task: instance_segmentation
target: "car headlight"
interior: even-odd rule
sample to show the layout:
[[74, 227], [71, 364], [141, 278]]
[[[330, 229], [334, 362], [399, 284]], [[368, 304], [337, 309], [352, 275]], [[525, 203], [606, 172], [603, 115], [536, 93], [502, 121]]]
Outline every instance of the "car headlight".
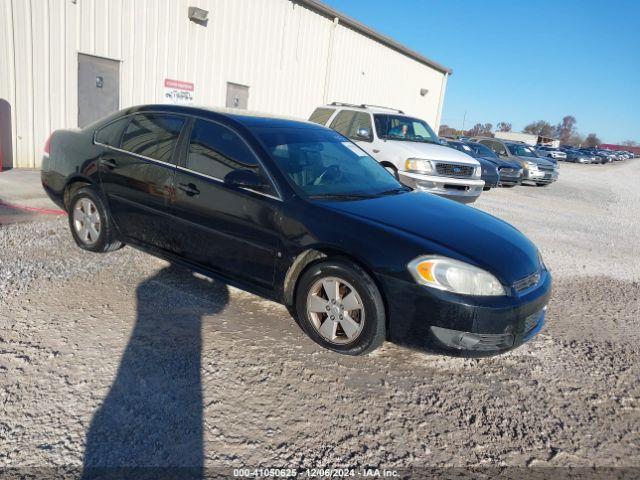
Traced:
[[486, 296], [498, 296], [505, 295], [505, 289], [497, 278], [488, 272], [469, 264], [445, 257], [437, 256], [421, 256], [409, 263], [408, 268], [415, 280], [419, 283], [437, 289], [465, 295]]
[[476, 167], [475, 167], [473, 174], [473, 177], [478, 178], [480, 178], [482, 173], [482, 167], [480, 166]]
[[537, 170], [538, 168], [537, 164], [533, 162], [526, 161], [525, 164], [525, 168], [531, 170]]
[[427, 174], [433, 172], [433, 166], [430, 160], [415, 158], [408, 158], [405, 163], [405, 170], [409, 172], [416, 173]]
[[545, 270], [547, 269], [542, 256], [540, 250], [538, 250], [538, 256], [539, 264], [541, 268], [541, 269]]

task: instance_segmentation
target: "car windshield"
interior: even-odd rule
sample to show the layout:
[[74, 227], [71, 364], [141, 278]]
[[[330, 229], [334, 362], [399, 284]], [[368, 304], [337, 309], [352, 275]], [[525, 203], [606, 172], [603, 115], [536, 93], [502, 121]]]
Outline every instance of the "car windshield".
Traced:
[[536, 158], [537, 156], [531, 148], [525, 145], [509, 145], [509, 149], [512, 155], [516, 156], [525, 157], [531, 157]]
[[379, 138], [384, 139], [407, 141], [426, 143], [438, 143], [438, 137], [427, 123], [422, 120], [410, 117], [398, 115], [379, 114], [375, 114], [374, 117], [376, 131]]
[[398, 182], [391, 173], [356, 145], [338, 133], [327, 129], [315, 128], [263, 128], [253, 128], [252, 130], [281, 170], [294, 185], [306, 196], [312, 198], [329, 198], [342, 199], [369, 198], [381, 195], [402, 193], [410, 190]]
[[470, 143], [469, 146], [471, 148], [475, 151], [476, 155], [480, 157], [491, 158], [498, 158], [495, 152], [486, 146], [482, 144], [476, 143]]
[[468, 145], [464, 143], [455, 141], [448, 141], [447, 144], [453, 148], [456, 149], [473, 157], [477, 156], [476, 152]]

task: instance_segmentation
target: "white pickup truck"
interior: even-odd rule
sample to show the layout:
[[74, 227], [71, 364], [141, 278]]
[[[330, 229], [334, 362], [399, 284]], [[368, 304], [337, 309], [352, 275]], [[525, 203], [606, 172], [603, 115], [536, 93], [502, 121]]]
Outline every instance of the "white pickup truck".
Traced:
[[455, 149], [440, 144], [437, 136], [426, 122], [420, 119], [405, 115], [402, 111], [381, 107], [366, 105], [353, 105], [336, 102], [316, 109], [308, 120], [329, 127], [348, 137], [375, 159], [397, 175], [401, 182], [413, 188], [444, 196], [465, 203], [474, 202], [483, 190], [484, 182], [481, 178], [481, 167], [477, 160]]

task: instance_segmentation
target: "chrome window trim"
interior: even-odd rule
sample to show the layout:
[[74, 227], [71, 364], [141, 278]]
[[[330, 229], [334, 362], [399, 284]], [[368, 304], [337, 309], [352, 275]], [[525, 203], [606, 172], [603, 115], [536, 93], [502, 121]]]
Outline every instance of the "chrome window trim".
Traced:
[[[276, 196], [244, 187], [238, 187], [243, 190], [250, 191], [262, 196], [283, 202], [283, 198], [279, 188], [271, 173], [256, 153], [252, 146], [248, 144], [242, 135], [234, 128], [212, 119], [199, 115], [160, 110], [156, 111], [144, 111], [144, 110], [125, 114], [103, 125], [93, 132], [93, 144], [99, 146], [132, 156], [164, 166], [175, 168], [208, 179], [224, 184], [224, 180], [186, 168], [176, 164], [165, 162], [99, 142], [96, 139], [98, 132], [112, 124], [125, 118], [144, 113], [170, 115], [183, 117], [187, 123], [191, 119], [195, 120], [198, 119], [214, 123], [222, 127], [230, 130], [237, 135], [253, 155], [262, 171], [266, 173], [273, 189], [276, 193]], [[190, 146], [191, 138], [187, 139]], [[188, 160], [188, 151], [186, 160]]]
[[[192, 174], [199, 177], [219, 183], [224, 185], [225, 183], [223, 179], [192, 170], [181, 166], [176, 166], [177, 170], [187, 173]], [[252, 192], [259, 195], [276, 200], [282, 202], [283, 200], [276, 196], [253, 189], [246, 187], [237, 187], [243, 190]]]
[[136, 157], [140, 159], [172, 168], [176, 168], [179, 167], [175, 164], [162, 161], [149, 157], [122, 149], [101, 143], [94, 140], [94, 144], [105, 148]]

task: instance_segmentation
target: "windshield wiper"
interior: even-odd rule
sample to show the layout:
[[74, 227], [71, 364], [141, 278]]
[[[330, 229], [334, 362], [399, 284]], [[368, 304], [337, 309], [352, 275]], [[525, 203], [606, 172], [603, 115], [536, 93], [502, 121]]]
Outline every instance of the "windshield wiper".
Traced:
[[307, 198], [314, 199], [328, 199], [349, 200], [358, 200], [372, 198], [378, 194], [318, 194], [315, 195], [311, 195]]
[[411, 191], [411, 189], [407, 187], [402, 187], [394, 189], [393, 189], [377, 193], [376, 196], [394, 195]]

